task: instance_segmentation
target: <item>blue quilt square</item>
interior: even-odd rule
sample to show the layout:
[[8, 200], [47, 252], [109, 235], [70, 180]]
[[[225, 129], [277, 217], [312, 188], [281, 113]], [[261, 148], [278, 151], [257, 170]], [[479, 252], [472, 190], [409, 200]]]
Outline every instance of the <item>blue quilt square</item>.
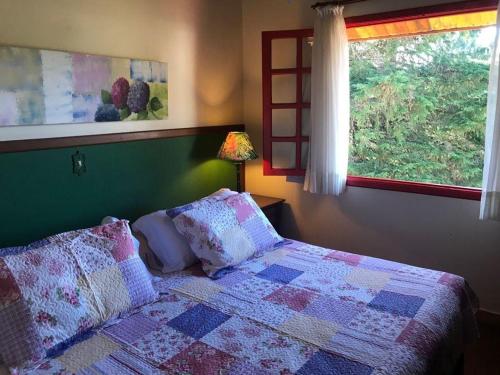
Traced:
[[301, 271], [275, 264], [274, 264], [269, 267], [256, 274], [257, 277], [284, 284], [288, 284], [294, 279], [304, 273]]
[[173, 219], [182, 213], [186, 211], [190, 210], [195, 206], [191, 203], [189, 203], [184, 205], [173, 208], [166, 210], [166, 214], [171, 218]]
[[196, 339], [200, 339], [201, 338], [219, 326], [230, 318], [231, 316], [228, 315], [216, 310], [202, 304], [199, 304], [194, 307], [186, 311], [168, 322], [167, 325], [183, 333]]
[[382, 290], [376, 296], [368, 305], [368, 307], [381, 311], [385, 311], [397, 315], [412, 318], [414, 317], [426, 299], [416, 296], [410, 296]]
[[313, 355], [299, 370], [296, 374], [301, 375], [312, 375], [310, 374], [319, 375], [345, 374], [368, 375], [372, 373], [373, 368], [367, 365], [347, 359], [343, 357], [320, 350]]

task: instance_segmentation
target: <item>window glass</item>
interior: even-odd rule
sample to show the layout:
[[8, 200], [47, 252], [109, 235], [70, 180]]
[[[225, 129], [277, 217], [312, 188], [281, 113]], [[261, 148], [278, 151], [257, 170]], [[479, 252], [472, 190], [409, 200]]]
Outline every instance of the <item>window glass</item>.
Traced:
[[295, 158], [296, 154], [296, 144], [293, 142], [272, 142], [272, 167], [278, 169], [288, 169], [295, 168], [296, 160]]
[[272, 47], [272, 69], [292, 68], [296, 68], [296, 60], [297, 46], [296, 37], [291, 39], [276, 39], [272, 40], [271, 49]]
[[311, 37], [309, 38], [303, 38], [302, 41], [302, 67], [305, 67], [310, 68], [312, 65], [312, 48], [313, 38]]
[[284, 75], [274, 75], [272, 78], [272, 103], [296, 103], [296, 74], [286, 74]]
[[302, 102], [305, 103], [310, 103], [311, 101], [311, 74], [305, 72], [302, 76]]
[[272, 136], [295, 136], [296, 132], [296, 109], [272, 109]]
[[310, 109], [308, 108], [302, 108], [302, 121], [301, 125], [302, 135], [305, 136], [310, 136], [311, 125], [310, 118]]
[[349, 173], [353, 175], [473, 187], [480, 187], [482, 180], [487, 95], [491, 47], [495, 34], [494, 26], [477, 30], [456, 31], [396, 38], [363, 41], [350, 43], [351, 120]]
[[302, 169], [306, 169], [307, 167], [308, 158], [309, 146], [309, 142], [302, 142], [301, 151], [301, 167]]

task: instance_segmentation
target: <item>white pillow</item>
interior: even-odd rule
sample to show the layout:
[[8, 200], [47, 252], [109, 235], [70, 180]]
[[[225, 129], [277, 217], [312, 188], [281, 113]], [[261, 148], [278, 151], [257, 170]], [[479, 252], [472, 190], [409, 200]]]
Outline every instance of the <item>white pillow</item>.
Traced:
[[156, 274], [157, 272], [162, 273], [163, 268], [162, 264], [155, 254], [150, 248], [144, 235], [137, 231], [134, 231], [134, 235], [139, 241], [140, 245], [139, 249], [139, 253], [144, 262], [152, 274]]
[[132, 224], [132, 229], [136, 232], [140, 232], [146, 239], [149, 247], [163, 264], [162, 272], [166, 273], [175, 271], [179, 271], [193, 264], [198, 260], [184, 237], [178, 232], [173, 223], [171, 218], [167, 216], [165, 210], [160, 210], [141, 217]]

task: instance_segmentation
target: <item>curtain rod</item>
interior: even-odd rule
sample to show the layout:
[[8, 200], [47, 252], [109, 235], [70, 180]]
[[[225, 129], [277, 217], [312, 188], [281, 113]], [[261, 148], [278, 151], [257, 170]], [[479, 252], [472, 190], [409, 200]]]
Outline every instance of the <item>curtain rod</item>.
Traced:
[[338, 1], [330, 1], [318, 2], [311, 6], [311, 8], [315, 9], [316, 8], [331, 5], [346, 5], [361, 2], [367, 1], [365, 0], [340, 0]]

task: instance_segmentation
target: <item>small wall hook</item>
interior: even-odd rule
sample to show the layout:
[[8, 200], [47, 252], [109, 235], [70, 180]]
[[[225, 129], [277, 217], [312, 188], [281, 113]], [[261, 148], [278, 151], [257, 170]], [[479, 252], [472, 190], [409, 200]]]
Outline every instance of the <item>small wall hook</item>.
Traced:
[[86, 154], [81, 153], [77, 150], [76, 153], [72, 155], [73, 171], [73, 173], [79, 176], [80, 176], [86, 172], [87, 170], [85, 160], [86, 162], [85, 155]]

